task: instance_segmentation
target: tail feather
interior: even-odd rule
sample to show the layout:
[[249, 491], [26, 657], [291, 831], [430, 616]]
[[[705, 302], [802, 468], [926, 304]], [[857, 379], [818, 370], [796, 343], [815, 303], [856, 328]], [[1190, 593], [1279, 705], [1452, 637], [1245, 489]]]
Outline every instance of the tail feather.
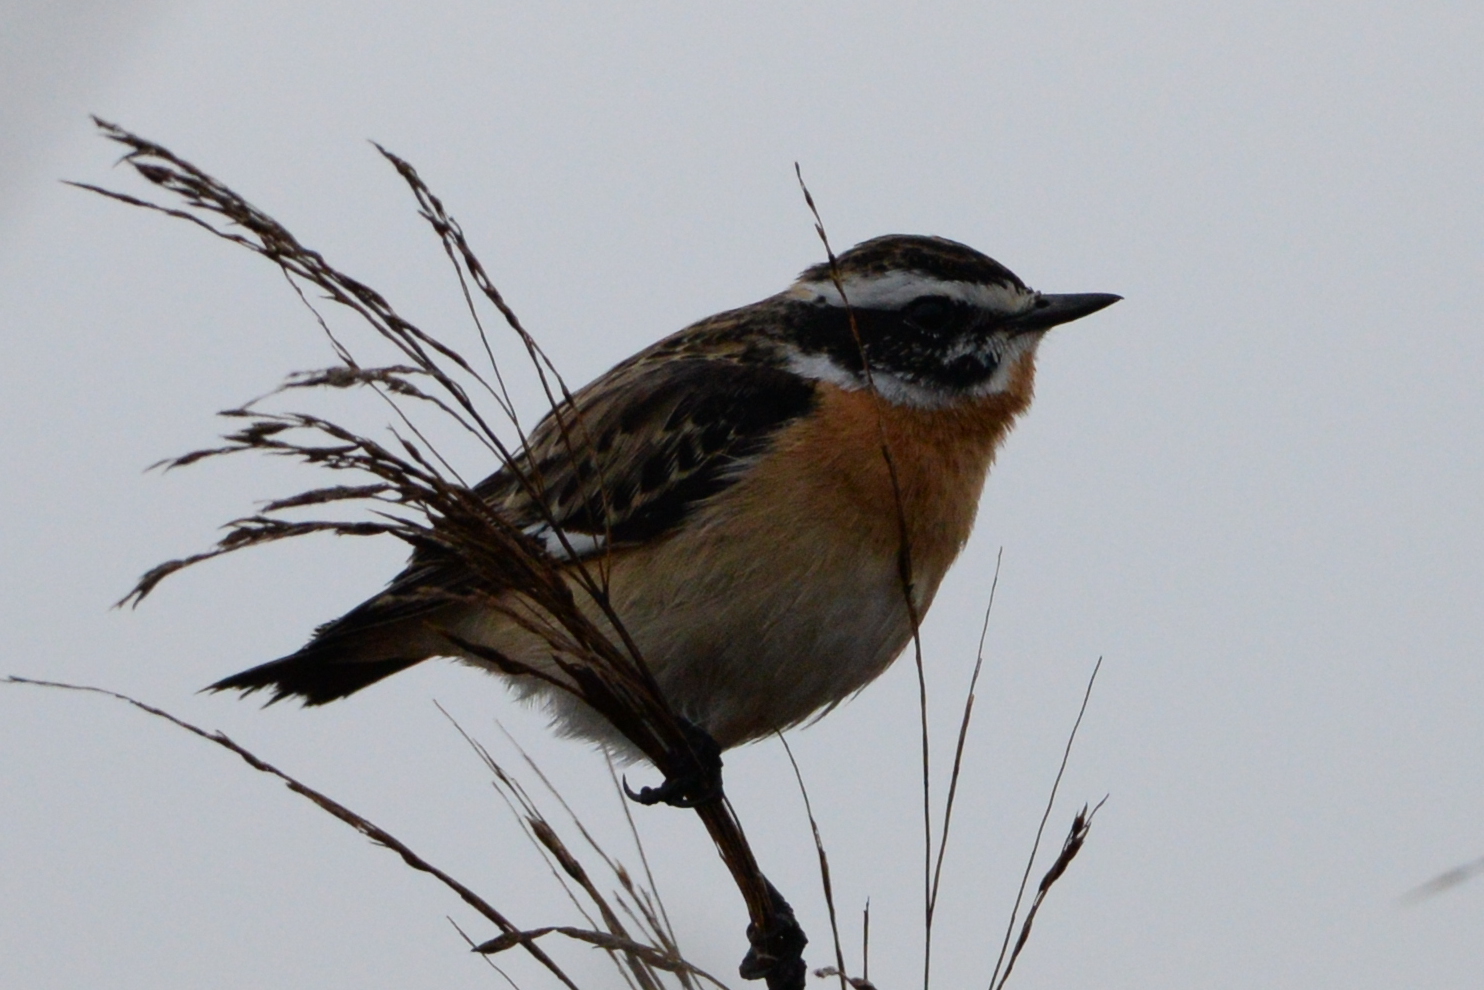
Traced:
[[296, 653], [235, 674], [210, 685], [206, 690], [213, 691], [236, 689], [247, 695], [266, 688], [273, 692], [267, 704], [272, 704], [289, 697], [300, 697], [306, 706], [317, 706], [346, 697], [384, 678], [408, 668], [428, 658], [428, 654], [362, 659], [342, 649], [325, 649], [327, 644], [312, 642]]
[[290, 697], [299, 697], [307, 707], [336, 701], [431, 657], [449, 654], [451, 645], [439, 629], [455, 622], [461, 613], [460, 596], [469, 579], [460, 569], [438, 561], [416, 560], [392, 581], [387, 590], [316, 630], [308, 643], [297, 652], [227, 677], [207, 687], [208, 691], [237, 690], [246, 695], [265, 689], [272, 692], [268, 705]]
[[449, 653], [448, 643], [437, 631], [442, 622], [452, 620], [456, 615], [445, 604], [384, 594], [368, 601], [317, 630], [309, 642], [297, 652], [224, 678], [204, 689], [210, 691], [237, 690], [247, 694], [270, 689], [269, 705], [289, 697], [299, 697], [306, 706], [317, 706], [343, 698], [428, 658]]

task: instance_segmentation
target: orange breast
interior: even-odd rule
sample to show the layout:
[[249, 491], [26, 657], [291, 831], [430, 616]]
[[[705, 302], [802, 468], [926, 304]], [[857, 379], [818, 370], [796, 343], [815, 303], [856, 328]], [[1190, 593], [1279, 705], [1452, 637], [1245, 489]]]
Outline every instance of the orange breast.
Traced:
[[[984, 479], [997, 447], [1030, 399], [1032, 365], [1024, 358], [1008, 392], [943, 409], [907, 409], [879, 401], [870, 393], [822, 384], [815, 414], [784, 429], [767, 455], [666, 539], [615, 551], [607, 560], [611, 600], [676, 710], [708, 729], [725, 748], [789, 727], [849, 697], [881, 673], [910, 640], [911, 628], [897, 572], [900, 531], [892, 478], [882, 454], [883, 436], [895, 466], [913, 565], [913, 591], [920, 615], [926, 611], [945, 573], [970, 534]], [[470, 616], [461, 633], [539, 668], [550, 667], [550, 648], [497, 609]], [[569, 730], [601, 739], [613, 735], [594, 714], [555, 695], [550, 699]], [[525, 690], [542, 693], [533, 681]]]
[[[1032, 398], [1034, 356], [1024, 356], [1007, 391], [938, 410], [893, 405], [864, 390], [849, 391], [822, 383], [817, 414], [788, 428], [778, 439], [774, 455], [756, 467], [745, 484], [754, 510], [800, 514], [790, 528], [799, 533], [847, 534], [894, 558], [900, 545], [900, 525], [896, 507], [898, 490], [907, 527], [915, 581], [928, 599], [970, 534], [986, 474], [996, 451]], [[884, 441], [896, 473], [895, 489], [882, 449]]]

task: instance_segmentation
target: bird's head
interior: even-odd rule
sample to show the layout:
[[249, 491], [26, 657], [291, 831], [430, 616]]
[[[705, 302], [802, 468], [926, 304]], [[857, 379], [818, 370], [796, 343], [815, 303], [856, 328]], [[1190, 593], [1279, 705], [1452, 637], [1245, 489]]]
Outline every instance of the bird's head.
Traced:
[[833, 269], [827, 262], [808, 268], [785, 294], [795, 310], [789, 362], [795, 373], [854, 389], [866, 385], [862, 351], [876, 389], [890, 402], [921, 407], [940, 407], [1006, 390], [1018, 365], [1031, 357], [1047, 330], [1103, 309], [1122, 298], [1109, 293], [1045, 294], [1028, 288], [1015, 274], [984, 254], [945, 238], [909, 235], [888, 235], [865, 241], [839, 256]]

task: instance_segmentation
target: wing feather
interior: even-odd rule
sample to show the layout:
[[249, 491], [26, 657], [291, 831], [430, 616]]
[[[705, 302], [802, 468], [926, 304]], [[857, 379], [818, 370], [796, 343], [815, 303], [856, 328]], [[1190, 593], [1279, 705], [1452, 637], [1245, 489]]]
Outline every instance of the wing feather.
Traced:
[[[777, 367], [734, 361], [672, 356], [659, 364], [624, 364], [574, 395], [575, 413], [549, 414], [533, 431], [517, 466], [533, 483], [526, 487], [508, 467], [483, 480], [474, 489], [557, 556], [566, 554], [550, 523], [555, 522], [580, 560], [600, 555], [605, 549], [657, 539], [678, 526], [696, 507], [731, 485], [749, 462], [763, 454], [779, 430], [814, 407], [816, 383]], [[421, 621], [454, 598], [475, 591], [473, 575], [457, 560], [419, 551], [382, 593], [317, 630], [306, 650], [360, 637], [414, 619]]]
[[[674, 529], [698, 504], [731, 485], [744, 465], [765, 450], [778, 429], [812, 409], [816, 384], [777, 367], [697, 358], [674, 358], [630, 376], [619, 373], [577, 396], [577, 415], [549, 416], [534, 431], [520, 467], [538, 481], [553, 520], [564, 532], [585, 534], [619, 545], [646, 542]], [[538, 528], [548, 525], [539, 501], [506, 470], [482, 482], [478, 489], [494, 498], [513, 523]]]

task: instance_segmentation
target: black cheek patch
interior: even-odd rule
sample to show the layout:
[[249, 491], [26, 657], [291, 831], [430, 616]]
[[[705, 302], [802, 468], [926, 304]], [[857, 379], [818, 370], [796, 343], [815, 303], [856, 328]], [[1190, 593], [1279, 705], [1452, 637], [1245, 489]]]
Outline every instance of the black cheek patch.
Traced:
[[[935, 311], [932, 325], [915, 325], [911, 319], [912, 310], [853, 310], [857, 335], [852, 331], [849, 314], [841, 307], [814, 306], [801, 318], [797, 332], [804, 352], [827, 356], [833, 363], [855, 375], [862, 374], [862, 348], [874, 372], [888, 373], [917, 384], [953, 389], [969, 388], [982, 382], [993, 374], [998, 363], [981, 338], [989, 331], [977, 325], [975, 311], [965, 304], [955, 302], [950, 316]], [[974, 350], [963, 355], [967, 343]]]
[[952, 388], [968, 388], [986, 380], [992, 376], [998, 365], [993, 355], [988, 353], [961, 356], [951, 361], [939, 365], [936, 380], [942, 384]]

